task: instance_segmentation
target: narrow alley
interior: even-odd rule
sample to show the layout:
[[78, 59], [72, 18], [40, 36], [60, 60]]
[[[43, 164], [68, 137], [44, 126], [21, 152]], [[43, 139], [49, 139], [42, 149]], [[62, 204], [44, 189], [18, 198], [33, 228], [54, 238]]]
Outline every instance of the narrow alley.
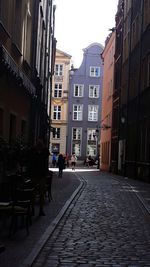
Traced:
[[96, 0], [92, 1], [80, 0], [0, 0], [0, 267], [150, 267], [150, 0]]

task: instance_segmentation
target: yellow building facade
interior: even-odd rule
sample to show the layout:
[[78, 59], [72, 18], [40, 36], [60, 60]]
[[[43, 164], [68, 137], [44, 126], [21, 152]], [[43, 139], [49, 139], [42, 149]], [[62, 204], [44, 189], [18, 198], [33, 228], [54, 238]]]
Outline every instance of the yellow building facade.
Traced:
[[60, 154], [58, 153], [66, 154], [67, 142], [67, 138], [68, 116], [68, 104], [69, 82], [69, 76], [70, 66], [71, 56], [64, 52], [57, 49], [56, 52], [55, 61], [55, 65], [52, 89], [51, 110], [51, 124], [50, 145], [50, 150], [51, 154]]

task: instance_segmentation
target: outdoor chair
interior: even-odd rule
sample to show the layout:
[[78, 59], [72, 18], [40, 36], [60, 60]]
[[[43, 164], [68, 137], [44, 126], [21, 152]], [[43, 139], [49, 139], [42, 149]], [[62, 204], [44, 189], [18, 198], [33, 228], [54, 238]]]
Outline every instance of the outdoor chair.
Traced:
[[12, 205], [11, 192], [11, 188], [9, 184], [5, 182], [1, 183], [0, 184], [0, 221], [2, 225], [3, 228], [6, 228], [7, 224], [8, 223], [10, 218], [12, 215]]
[[12, 206], [12, 217], [11, 221], [10, 230], [9, 234], [10, 236], [17, 231], [18, 227], [18, 218], [22, 219], [21, 220], [21, 225], [26, 227], [27, 234], [29, 234], [29, 225], [33, 224], [32, 223], [31, 217], [32, 219], [32, 202], [34, 191], [34, 190], [32, 187], [31, 189], [17, 188], [16, 190], [15, 199]]

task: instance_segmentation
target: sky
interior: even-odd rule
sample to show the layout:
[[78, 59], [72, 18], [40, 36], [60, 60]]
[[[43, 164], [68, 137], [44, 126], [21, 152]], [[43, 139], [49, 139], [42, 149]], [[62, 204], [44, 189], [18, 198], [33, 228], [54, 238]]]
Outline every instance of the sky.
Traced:
[[55, 0], [56, 7], [55, 28], [55, 36], [57, 40], [57, 49], [61, 50], [66, 53], [72, 56], [72, 62], [74, 67], [78, 68], [82, 62], [83, 54], [83, 49], [87, 47], [91, 44], [97, 42], [104, 46], [106, 38], [110, 32], [109, 29], [115, 26], [115, 16], [117, 9], [118, 0]]

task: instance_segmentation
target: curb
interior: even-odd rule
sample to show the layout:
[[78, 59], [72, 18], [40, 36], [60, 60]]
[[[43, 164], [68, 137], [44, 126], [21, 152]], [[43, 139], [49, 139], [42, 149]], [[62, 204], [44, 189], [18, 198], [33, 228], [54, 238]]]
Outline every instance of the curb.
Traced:
[[75, 190], [71, 196], [66, 202], [65, 204], [56, 217], [49, 226], [44, 233], [40, 239], [36, 244], [31, 252], [28, 256], [20, 266], [21, 267], [31, 267], [35, 259], [38, 255], [47, 241], [53, 233], [59, 222], [61, 220], [65, 213], [68, 208], [78, 193], [79, 193], [83, 186], [84, 182], [76, 175], [76, 177], [80, 180], [80, 184], [76, 190]]

